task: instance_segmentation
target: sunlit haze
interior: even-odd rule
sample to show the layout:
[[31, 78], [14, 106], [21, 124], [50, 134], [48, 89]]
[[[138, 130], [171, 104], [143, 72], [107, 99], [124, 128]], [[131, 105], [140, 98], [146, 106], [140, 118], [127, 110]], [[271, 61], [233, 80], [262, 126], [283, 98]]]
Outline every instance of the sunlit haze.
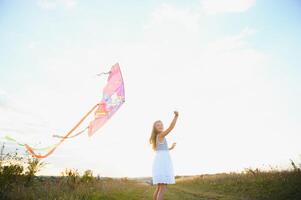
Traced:
[[133, 1], [36, 0], [22, 1], [1, 0], [0, 5], [0, 132], [1, 142], [5, 142], [9, 150], [20, 148], [4, 140], [3, 136], [8, 135], [23, 143], [27, 143], [37, 147], [48, 146], [58, 141], [51, 135], [66, 133], [94, 104], [101, 100], [101, 91], [106, 82], [105, 77], [96, 76], [97, 73], [108, 71], [117, 61], [120, 65], [125, 83], [126, 101], [119, 111], [113, 116], [103, 128], [90, 138], [85, 134], [65, 142], [49, 157], [44, 160], [49, 164], [39, 173], [46, 175], [58, 175], [66, 168], [75, 168], [81, 171], [89, 169], [102, 176], [123, 177], [151, 176], [153, 152], [148, 142], [153, 122], [159, 119], [163, 121], [166, 128], [172, 119], [174, 110], [178, 110], [180, 114], [177, 125], [172, 133], [167, 137], [168, 143], [177, 142], [177, 146], [171, 153], [176, 174], [181, 175], [237, 171], [250, 167], [266, 169], [272, 167], [282, 168], [289, 165], [289, 159], [300, 159], [301, 147], [301, 77], [300, 59], [301, 55], [301, 3], [297, 0], [279, 1], [265, 0], [209, 0], [173, 1], [169, 0]]

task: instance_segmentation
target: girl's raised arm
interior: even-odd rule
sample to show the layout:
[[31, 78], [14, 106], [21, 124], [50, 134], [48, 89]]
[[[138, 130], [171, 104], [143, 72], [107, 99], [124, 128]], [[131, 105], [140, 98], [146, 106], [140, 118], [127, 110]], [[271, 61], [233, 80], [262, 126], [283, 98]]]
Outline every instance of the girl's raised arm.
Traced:
[[177, 111], [174, 111], [174, 117], [170, 125], [166, 130], [159, 134], [160, 140], [161, 140], [172, 131], [176, 124], [179, 114]]

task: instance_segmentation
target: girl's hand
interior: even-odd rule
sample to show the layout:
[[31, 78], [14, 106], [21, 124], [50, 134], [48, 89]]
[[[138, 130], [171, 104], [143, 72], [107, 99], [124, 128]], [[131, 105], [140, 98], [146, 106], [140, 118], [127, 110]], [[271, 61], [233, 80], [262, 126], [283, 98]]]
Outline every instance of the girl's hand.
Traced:
[[174, 149], [176, 145], [176, 143], [173, 143], [171, 147], [168, 149], [170, 150]]
[[177, 118], [179, 115], [178, 111], [174, 111], [174, 114]]

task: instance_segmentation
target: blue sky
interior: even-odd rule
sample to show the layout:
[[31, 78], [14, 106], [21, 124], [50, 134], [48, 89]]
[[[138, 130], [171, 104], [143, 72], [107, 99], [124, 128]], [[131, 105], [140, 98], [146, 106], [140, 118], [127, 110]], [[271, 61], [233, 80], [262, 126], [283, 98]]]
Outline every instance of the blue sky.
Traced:
[[[5, 70], [3, 74], [12, 73], [16, 75], [15, 70], [21, 71], [25, 68], [31, 67], [31, 72], [28, 76], [38, 70], [37, 63], [32, 58], [32, 53], [27, 51], [26, 47], [29, 41], [39, 41], [44, 47], [44, 54], [53, 55], [60, 52], [56, 50], [58, 46], [62, 47], [67, 46], [93, 45], [94, 41], [111, 44], [109, 42], [134, 42], [141, 35], [145, 21], [149, 18], [149, 13], [162, 3], [172, 3], [167, 1], [147, 1], [143, 2], [132, 1], [128, 2], [114, 1], [109, 2], [102, 1], [76, 2], [76, 9], [66, 11], [67, 8], [57, 2], [55, 8], [44, 9], [40, 7], [38, 1], [1, 1], [1, 2], [1, 47], [1, 57], [2, 65], [1, 70]], [[206, 26], [203, 40], [208, 41], [220, 36], [233, 34], [241, 29], [247, 24], [251, 27], [255, 27], [260, 31], [260, 35], [255, 36], [250, 39], [253, 45], [257, 48], [277, 56], [283, 64], [288, 64], [293, 72], [292, 75], [296, 74], [294, 70], [298, 70], [298, 63], [296, 58], [300, 57], [301, 48], [299, 36], [301, 33], [299, 21], [301, 16], [300, 11], [300, 2], [297, 0], [291, 0], [287, 1], [279, 1], [276, 3], [272, 1], [257, 1], [255, 6], [244, 15], [235, 14], [231, 15], [225, 14], [213, 16], [205, 22]], [[85, 29], [94, 23], [98, 23], [98, 27], [96, 31], [96, 38], [88, 38], [88, 40], [82, 40], [81, 38], [91, 34]], [[183, 3], [172, 1], [173, 5], [181, 7], [197, 7], [200, 1], [194, 1]], [[11, 59], [11, 55], [17, 55], [17, 59]], [[25, 60], [28, 66], [21, 67]], [[1, 77], [2, 81], [6, 77]]]
[[[45, 146], [56, 141], [51, 136], [53, 132], [64, 132], [76, 122], [84, 112], [99, 99], [99, 92], [105, 81], [94, 78], [95, 74], [106, 70], [116, 62], [120, 63], [125, 77], [127, 94], [127, 102], [120, 111], [99, 134], [91, 139], [84, 138], [65, 143], [48, 161], [52, 163], [42, 174], [56, 174], [67, 166], [82, 169], [90, 168], [107, 176], [149, 176], [152, 154], [146, 142], [152, 121], [161, 118], [167, 123], [171, 116], [173, 109], [179, 109], [182, 119], [170, 140], [178, 142], [178, 147], [173, 153], [177, 174], [193, 174], [240, 170], [246, 167], [263, 167], [270, 164], [277, 166], [286, 166], [290, 158], [297, 158], [301, 151], [297, 141], [300, 141], [301, 99], [300, 79], [301, 35], [300, 18], [301, 3], [297, 0], [276, 1], [266, 0], [251, 0], [151, 1], [109, 1], [48, 0], [14, 1], [2, 0], [0, 4], [0, 123], [0, 136], [8, 134], [24, 142]], [[145, 163], [142, 168], [137, 169], [135, 161], [126, 160], [124, 155], [134, 155]], [[77, 161], [79, 155], [88, 155], [83, 163]], [[93, 148], [83, 150], [80, 147], [89, 145]], [[192, 154], [191, 159], [187, 158], [186, 154]], [[120, 162], [124, 167], [117, 167]], [[209, 148], [209, 153], [204, 153]]]

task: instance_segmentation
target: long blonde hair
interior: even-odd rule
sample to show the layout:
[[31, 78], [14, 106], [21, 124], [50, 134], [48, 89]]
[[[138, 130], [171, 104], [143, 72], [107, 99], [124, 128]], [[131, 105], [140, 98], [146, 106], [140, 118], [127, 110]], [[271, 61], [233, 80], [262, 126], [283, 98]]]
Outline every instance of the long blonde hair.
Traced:
[[153, 126], [150, 139], [149, 138], [149, 142], [151, 145], [153, 150], [156, 150], [156, 139], [159, 132], [157, 131], [155, 126], [156, 126], [157, 123], [163, 123], [159, 120], [158, 120], [154, 122], [153, 125]]

